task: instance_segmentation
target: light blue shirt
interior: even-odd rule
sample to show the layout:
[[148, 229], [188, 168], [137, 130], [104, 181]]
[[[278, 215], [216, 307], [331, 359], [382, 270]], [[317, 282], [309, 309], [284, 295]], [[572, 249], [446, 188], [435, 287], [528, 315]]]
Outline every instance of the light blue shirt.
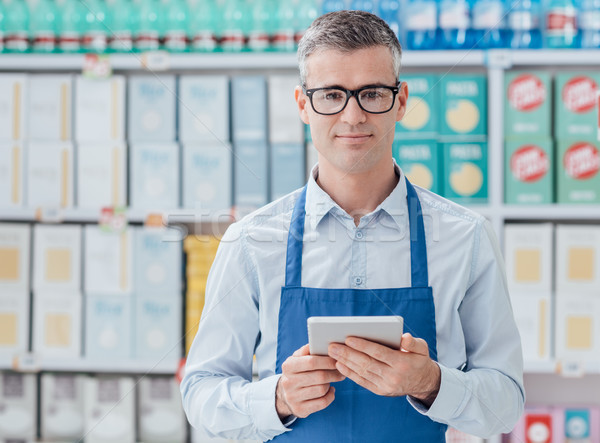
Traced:
[[[284, 285], [287, 239], [294, 203], [299, 195], [297, 191], [270, 204], [230, 226], [223, 238], [208, 278], [205, 305], [199, 329], [189, 354], [181, 389], [185, 411], [191, 424], [211, 435], [225, 438], [267, 440], [289, 430], [279, 419], [275, 407], [275, 388], [280, 375], [275, 374], [280, 289]], [[424, 189], [415, 187], [422, 206], [426, 236], [430, 285], [433, 289], [436, 318], [438, 364], [441, 370], [441, 384], [438, 396], [429, 409], [409, 398], [412, 405], [422, 414], [468, 433], [485, 437], [511, 430], [522, 412], [524, 403], [523, 366], [520, 340], [509, 300], [502, 257], [490, 223], [481, 216]], [[302, 269], [302, 286], [322, 288], [393, 288], [410, 286], [410, 254], [405, 181], [396, 165], [400, 180], [391, 194], [372, 212], [362, 217], [358, 226], [316, 183], [317, 166], [308, 183]], [[259, 381], [252, 381], [252, 358], [255, 353]]]

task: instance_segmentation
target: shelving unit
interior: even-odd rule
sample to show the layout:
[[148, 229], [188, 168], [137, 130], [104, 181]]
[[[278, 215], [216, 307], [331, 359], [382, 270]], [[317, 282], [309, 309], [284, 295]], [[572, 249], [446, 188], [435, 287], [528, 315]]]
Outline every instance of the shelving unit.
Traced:
[[51, 372], [99, 373], [134, 374], [154, 375], [167, 374], [174, 374], [177, 370], [179, 362], [169, 361], [148, 361], [133, 359], [119, 361], [103, 360], [87, 360], [83, 359], [73, 360], [69, 360], [43, 359], [40, 361], [31, 362], [30, 360], [21, 365], [17, 360], [6, 359], [0, 359], [0, 370], [13, 370], [25, 372], [41, 372], [39, 371]]

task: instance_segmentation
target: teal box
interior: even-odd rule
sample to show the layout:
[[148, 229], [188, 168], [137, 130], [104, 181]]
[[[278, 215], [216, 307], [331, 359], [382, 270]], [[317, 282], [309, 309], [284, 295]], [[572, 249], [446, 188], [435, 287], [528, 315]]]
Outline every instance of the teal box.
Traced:
[[545, 204], [554, 202], [554, 152], [552, 139], [545, 137], [539, 138], [531, 137], [524, 139], [508, 139], [505, 143], [505, 202], [511, 204]]
[[141, 141], [158, 142], [174, 141], [176, 137], [176, 106], [175, 102], [177, 96], [175, 75], [144, 75], [129, 77], [128, 86], [128, 140], [135, 142]]
[[472, 74], [474, 75], [448, 75], [443, 77], [440, 82], [441, 93], [440, 136], [459, 136], [466, 137], [487, 135], [487, 81], [484, 75]]
[[404, 173], [411, 183], [429, 190], [435, 193], [440, 193], [440, 163], [438, 143], [434, 140], [426, 140], [404, 141], [396, 140], [393, 145], [392, 149], [394, 158]]
[[117, 361], [131, 358], [132, 352], [131, 297], [100, 295], [86, 295], [85, 300], [86, 311], [85, 332], [85, 344], [84, 357], [88, 360], [101, 360], [110, 359]]
[[146, 227], [134, 227], [134, 272], [134, 286], [137, 293], [148, 295], [158, 294], [169, 291], [178, 293], [182, 287], [182, 245], [177, 231], [172, 228]]
[[305, 153], [303, 144], [295, 143], [279, 143], [271, 145], [271, 200], [277, 199], [303, 186], [305, 182]]
[[163, 294], [159, 297], [148, 297], [140, 293], [135, 299], [135, 349], [134, 354], [136, 358], [157, 361], [162, 360], [176, 363], [181, 357], [182, 315], [182, 295], [177, 293]]
[[600, 73], [578, 73], [561, 73], [556, 75], [555, 86], [555, 115], [554, 120], [555, 124], [554, 131], [556, 140], [577, 138], [586, 139], [595, 138], [599, 122], [597, 110], [598, 104], [597, 95], [600, 83]]
[[487, 143], [455, 142], [455, 143], [442, 143], [443, 159], [443, 175], [444, 179], [443, 190], [445, 197], [460, 203], [486, 203], [488, 198], [488, 190], [487, 169], [488, 163], [487, 156]]
[[594, 203], [600, 203], [600, 141], [592, 140], [573, 139], [575, 140], [557, 140], [557, 203], [577, 203], [581, 204]]
[[402, 76], [400, 80], [407, 83], [408, 91], [408, 97], [405, 114], [402, 120], [396, 124], [396, 137], [399, 139], [414, 138], [421, 139], [435, 139], [438, 133], [439, 99], [438, 76], [434, 75], [416, 75], [410, 75]]
[[552, 86], [550, 73], [541, 71], [512, 71], [505, 74], [504, 134], [509, 137], [516, 136], [551, 137]]

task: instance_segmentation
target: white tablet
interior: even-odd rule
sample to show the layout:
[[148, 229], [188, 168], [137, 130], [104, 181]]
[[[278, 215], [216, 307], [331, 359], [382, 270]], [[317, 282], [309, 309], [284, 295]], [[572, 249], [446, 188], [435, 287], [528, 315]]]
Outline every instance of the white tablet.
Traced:
[[310, 355], [327, 355], [329, 343], [344, 343], [347, 337], [353, 336], [362, 338], [385, 345], [394, 349], [400, 349], [401, 338], [403, 331], [403, 318], [399, 316], [316, 316], [307, 318]]

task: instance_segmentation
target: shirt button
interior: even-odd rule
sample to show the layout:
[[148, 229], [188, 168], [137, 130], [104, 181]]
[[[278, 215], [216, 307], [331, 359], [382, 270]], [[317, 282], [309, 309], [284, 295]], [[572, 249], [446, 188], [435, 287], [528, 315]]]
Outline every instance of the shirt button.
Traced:
[[363, 237], [363, 232], [361, 231], [356, 231], [355, 236], [358, 239], [362, 239]]
[[361, 285], [363, 281], [361, 277], [356, 277], [354, 280], [354, 281], [357, 286]]

